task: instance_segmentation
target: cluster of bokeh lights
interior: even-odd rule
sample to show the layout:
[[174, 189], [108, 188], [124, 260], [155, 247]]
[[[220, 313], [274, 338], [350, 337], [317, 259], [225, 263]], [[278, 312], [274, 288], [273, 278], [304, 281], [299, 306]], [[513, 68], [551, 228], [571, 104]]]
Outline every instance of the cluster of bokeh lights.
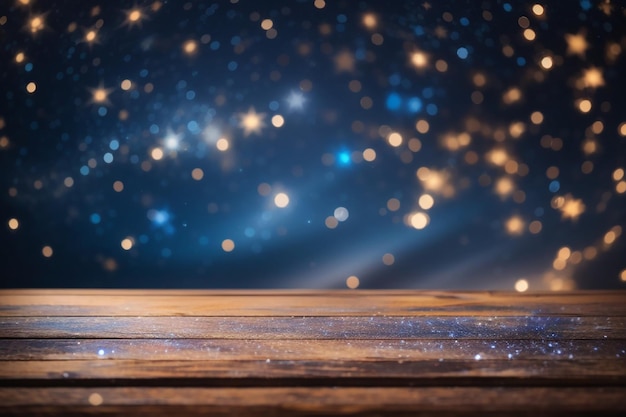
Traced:
[[[61, 207], [66, 224], [88, 225], [103, 243], [85, 254], [87, 262], [110, 274], [124, 274], [124, 265], [178, 260], [179, 247], [192, 247], [199, 255], [183, 262], [204, 264], [196, 282], [211, 287], [211, 265], [228, 254], [262, 254], [274, 245], [299, 245], [312, 256], [300, 268], [328, 265], [318, 273], [333, 276], [322, 284], [294, 281], [283, 286], [385, 286], [384, 280], [368, 277], [368, 270], [404, 264], [401, 275], [415, 278], [397, 285], [421, 286], [421, 261], [410, 264], [423, 242], [449, 240], [451, 246], [486, 248], [544, 244], [542, 254], [556, 252], [552, 260], [541, 254], [528, 270], [523, 252], [498, 255], [520, 265], [502, 273], [502, 281], [455, 282], [452, 286], [563, 290], [577, 287], [576, 271], [604, 255], [611, 256], [623, 249], [626, 121], [624, 115], [623, 82], [626, 14], [623, 6], [609, 0], [574, 2], [570, 4], [489, 2], [463, 7], [453, 2], [398, 2], [392, 6], [376, 1], [332, 4], [322, 0], [263, 5], [237, 0], [226, 2], [167, 2], [148, 0], [118, 7], [108, 4], [82, 5], [75, 11], [62, 1], [54, 5], [38, 0], [17, 0], [0, 12], [0, 28], [8, 34], [7, 52], [13, 55], [2, 78], [13, 86], [5, 93], [13, 110], [0, 112], [0, 154], [4, 165], [2, 186], [10, 211], [5, 220], [10, 239], [28, 239], [46, 261], [83, 248], [56, 239], [29, 214], [50, 206]], [[377, 260], [366, 251], [324, 252], [328, 240], [341, 241], [343, 247], [356, 247], [367, 237]], [[626, 281], [626, 261], [622, 261], [611, 278], [616, 285]], [[47, 155], [38, 155], [32, 137], [46, 138]], [[60, 62], [50, 62], [45, 50], [54, 44]], [[559, 22], [564, 7], [571, 7], [568, 25]], [[277, 268], [277, 276], [299, 274]], [[29, 221], [29, 236], [20, 237]]]

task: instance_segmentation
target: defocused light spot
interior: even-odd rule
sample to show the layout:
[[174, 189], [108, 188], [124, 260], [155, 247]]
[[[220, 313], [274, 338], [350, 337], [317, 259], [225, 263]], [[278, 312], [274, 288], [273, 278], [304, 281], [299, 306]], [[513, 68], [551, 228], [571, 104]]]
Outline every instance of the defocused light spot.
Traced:
[[351, 289], [357, 289], [360, 283], [359, 278], [355, 276], [349, 276], [346, 280], [346, 286]]
[[226, 240], [223, 240], [221, 245], [222, 249], [226, 252], [230, 252], [234, 250], [235, 246], [235, 244], [233, 240], [229, 239], [224, 239]]
[[363, 159], [366, 161], [371, 162], [375, 160], [376, 158], [376, 154], [375, 150], [371, 148], [368, 148], [363, 151]]
[[553, 58], [550, 56], [546, 56], [542, 58], [540, 62], [541, 67], [547, 70], [551, 69], [553, 66]]
[[228, 150], [230, 145], [228, 140], [225, 138], [221, 138], [217, 140], [216, 145], [216, 146], [219, 151], [224, 151]]
[[400, 206], [400, 201], [396, 198], [392, 198], [387, 201], [387, 208], [391, 211], [395, 211], [399, 210]]
[[349, 211], [344, 207], [337, 207], [334, 211], [334, 216], [338, 221], [342, 222], [348, 219], [349, 215]]
[[605, 234], [603, 240], [604, 244], [609, 245], [613, 244], [615, 241], [617, 237], [615, 232], [612, 230]]
[[620, 279], [622, 282], [626, 282], [626, 269], [625, 269], [621, 271], [620, 275]]
[[35, 82], [29, 82], [26, 87], [26, 91], [31, 94], [35, 92], [37, 88], [37, 86]]
[[188, 55], [192, 55], [197, 52], [198, 46], [197, 42], [194, 40], [187, 40], [183, 45], [183, 49], [184, 53]]
[[113, 183], [113, 187], [114, 191], [119, 192], [123, 191], [124, 189], [124, 184], [123, 182], [118, 180]]
[[333, 216], [328, 216], [325, 220], [325, 226], [330, 229], [335, 229], [338, 225], [338, 220]]
[[29, 26], [31, 33], [35, 33], [43, 29], [44, 29], [44, 20], [42, 16], [35, 16], [31, 18], [29, 22]]
[[619, 125], [618, 130], [619, 134], [624, 137], [626, 137], [626, 122], [623, 122]]
[[383, 255], [382, 260], [384, 264], [388, 266], [392, 265], [395, 261], [395, 259], [394, 255], [390, 253], [387, 253]]
[[524, 292], [528, 290], [529, 286], [528, 281], [524, 279], [520, 279], [516, 281], [515, 286], [515, 290], [518, 292]]
[[410, 57], [412, 65], [416, 67], [417, 68], [422, 68], [428, 65], [428, 57], [425, 53], [418, 51], [412, 53]]
[[53, 249], [49, 246], [44, 246], [42, 249], [42, 253], [44, 257], [49, 258], [53, 255]]
[[434, 203], [434, 199], [431, 195], [427, 194], [424, 194], [419, 198], [418, 203], [421, 208], [425, 210], [428, 210], [433, 207]]
[[270, 19], [264, 19], [261, 23], [261, 25], [262, 29], [267, 30], [271, 29], [273, 26], [273, 21]]
[[538, 125], [542, 123], [544, 119], [544, 117], [542, 113], [538, 111], [536, 111], [532, 113], [530, 118], [532, 123]]
[[278, 208], [282, 208], [286, 207], [289, 203], [289, 196], [285, 193], [280, 193], [276, 194], [274, 198], [274, 203]]
[[529, 230], [531, 234], [537, 234], [541, 232], [542, 228], [542, 224], [540, 221], [536, 220], [534, 221], [532, 221], [529, 226]]
[[536, 36], [536, 32], [529, 28], [524, 30], [523, 35], [526, 40], [531, 41], [535, 40]]
[[520, 235], [524, 233], [525, 224], [521, 217], [517, 216], [513, 216], [505, 222], [505, 228], [507, 233], [511, 235]]
[[25, 59], [25, 54], [22, 52], [20, 52], [16, 54], [15, 59], [16, 63], [22, 63]]
[[387, 139], [389, 144], [394, 147], [397, 147], [401, 145], [403, 140], [402, 136], [398, 133], [394, 132], [389, 135]]
[[561, 247], [557, 253], [557, 258], [565, 260], [568, 260], [571, 255], [571, 249], [568, 247]]
[[204, 173], [202, 169], [200, 168], [196, 168], [192, 170], [191, 175], [193, 179], [197, 181], [201, 180], [204, 176]]
[[365, 27], [369, 29], [374, 29], [377, 25], [377, 16], [372, 13], [367, 13], [363, 15], [363, 17], [362, 21]]
[[134, 243], [132, 238], [128, 237], [126, 238], [125, 238], [121, 241], [120, 246], [125, 250], [129, 250], [133, 247]]
[[284, 124], [284, 119], [282, 115], [274, 115], [271, 120], [272, 125], [277, 128], [279, 128], [283, 126]]
[[418, 120], [416, 123], [416, 130], [420, 133], [424, 134], [428, 132], [429, 130], [429, 123], [425, 120]]
[[103, 397], [98, 393], [93, 393], [89, 395], [88, 399], [89, 403], [93, 406], [101, 406], [99, 405], [103, 404]]
[[578, 109], [583, 113], [586, 113], [590, 111], [592, 107], [592, 105], [591, 101], [587, 99], [582, 99], [584, 100], [580, 100], [577, 105]]
[[9, 229], [13, 230], [17, 230], [19, 226], [19, 222], [16, 218], [12, 218], [8, 221], [8, 225]]
[[409, 220], [412, 227], [418, 230], [424, 229], [428, 224], [430, 220], [429, 216], [427, 214], [420, 212], [416, 212], [411, 215]]
[[160, 148], [154, 148], [151, 152], [151, 157], [156, 161], [160, 160], [163, 158], [164, 154], [162, 149]]
[[258, 185], [257, 189], [258, 193], [262, 196], [268, 196], [271, 192], [271, 187], [269, 184], [265, 183], [262, 183]]
[[545, 10], [543, 6], [539, 4], [534, 4], [532, 7], [532, 12], [537, 16], [541, 16], [544, 14]]
[[122, 90], [127, 91], [131, 89], [132, 87], [132, 83], [130, 80], [126, 79], [121, 82], [120, 86]]

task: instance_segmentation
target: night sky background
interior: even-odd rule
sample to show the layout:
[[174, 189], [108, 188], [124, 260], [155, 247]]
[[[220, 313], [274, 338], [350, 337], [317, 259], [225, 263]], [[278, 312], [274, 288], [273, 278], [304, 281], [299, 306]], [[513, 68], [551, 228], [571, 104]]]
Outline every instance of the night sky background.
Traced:
[[306, 288], [401, 288], [553, 290], [626, 287], [626, 36], [626, 9], [618, 1], [351, 1], [345, 0], [103, 1], [1, 0], [0, 13], [0, 284], [4, 287]]

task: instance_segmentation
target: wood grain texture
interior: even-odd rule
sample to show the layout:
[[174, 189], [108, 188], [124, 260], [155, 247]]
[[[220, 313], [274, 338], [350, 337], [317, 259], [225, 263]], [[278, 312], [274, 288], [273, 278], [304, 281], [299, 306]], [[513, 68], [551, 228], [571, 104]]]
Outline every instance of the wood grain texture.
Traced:
[[626, 291], [521, 294], [501, 292], [370, 291], [20, 290], [1, 290], [0, 295], [0, 415], [178, 415], [389, 415], [625, 415], [626, 395]]

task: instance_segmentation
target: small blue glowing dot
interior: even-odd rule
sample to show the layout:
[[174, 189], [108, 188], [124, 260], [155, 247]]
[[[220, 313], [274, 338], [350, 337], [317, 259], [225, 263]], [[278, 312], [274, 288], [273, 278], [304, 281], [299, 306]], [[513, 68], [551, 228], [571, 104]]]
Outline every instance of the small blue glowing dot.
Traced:
[[464, 17], [463, 16], [460, 20], [461, 25], [464, 26], [468, 26], [469, 24], [470, 23], [468, 18]]
[[249, 227], [245, 229], [244, 233], [246, 237], [251, 238], [255, 235], [255, 230], [253, 228]]
[[103, 351], [105, 350], [101, 349], [98, 351], [98, 355], [103, 356], [105, 352]]
[[512, 7], [511, 4], [507, 3], [505, 3], [503, 4], [503, 8], [506, 12], [510, 12], [512, 11]]
[[438, 112], [438, 107], [434, 104], [431, 103], [430, 105], [429, 103], [426, 109], [427, 113], [432, 116], [436, 115]]
[[401, 106], [402, 102], [402, 100], [399, 94], [395, 93], [391, 93], [387, 96], [386, 103], [386, 107], [390, 110], [399, 110]]
[[149, 128], [150, 133], [154, 134], [158, 134], [159, 130], [160, 130], [158, 125], [154, 124], [152, 124]]
[[108, 152], [104, 154], [103, 159], [105, 163], [109, 163], [113, 162], [114, 157], [113, 156], [110, 152]]
[[522, 67], [523, 66], [526, 64], [526, 59], [523, 57], [518, 57], [516, 60], [518, 66]]
[[419, 112], [422, 108], [422, 101], [417, 97], [413, 97], [408, 100], [407, 105], [409, 112], [414, 113], [415, 113]]
[[84, 176], [88, 175], [90, 170], [88, 166], [84, 165], [80, 168], [80, 173]]
[[340, 163], [340, 164], [345, 165], [349, 164], [351, 162], [351, 158], [349, 153], [345, 151], [340, 153], [339, 152], [338, 159]]
[[228, 68], [230, 71], [234, 71], [236, 70], [238, 66], [237, 62], [234, 61], [230, 61], [228, 64]]
[[347, 18], [346, 15], [343, 14], [339, 14], [337, 17], [337, 22], [340, 23], [345, 23], [347, 22]]
[[389, 84], [393, 86], [397, 86], [401, 83], [401, 79], [400, 75], [396, 73], [397, 74], [392, 74], [389, 78]]
[[279, 109], [279, 103], [276, 101], [271, 101], [269, 104], [269, 106], [270, 110], [275, 111]]
[[115, 151], [115, 150], [119, 149], [119, 141], [115, 139], [113, 139], [109, 144], [110, 149]]
[[201, 129], [200, 129], [199, 125], [196, 121], [192, 120], [187, 123], [187, 129], [192, 133], [199, 133]]
[[467, 58], [469, 53], [466, 47], [461, 47], [457, 49], [457, 53], [458, 57], [462, 59], [466, 59]]
[[591, 9], [592, 5], [590, 0], [581, 0], [580, 3], [581, 8], [585, 11], [587, 11]]
[[26, 72], [28, 72], [32, 71], [33, 67], [33, 64], [31, 63], [27, 63], [24, 68]]
[[560, 188], [560, 184], [559, 181], [555, 180], [554, 180], [550, 182], [549, 186], [549, 190], [554, 193], [558, 192]]
[[92, 224], [99, 224], [101, 220], [101, 216], [97, 213], [92, 213], [90, 217], [90, 220]]
[[108, 111], [107, 111], [106, 107], [102, 106], [98, 108], [98, 114], [103, 117], [104, 116], [106, 115]]
[[185, 94], [187, 100], [192, 100], [194, 99], [196, 95], [195, 91], [191, 90], [190, 90], [186, 92], [186, 96]]

